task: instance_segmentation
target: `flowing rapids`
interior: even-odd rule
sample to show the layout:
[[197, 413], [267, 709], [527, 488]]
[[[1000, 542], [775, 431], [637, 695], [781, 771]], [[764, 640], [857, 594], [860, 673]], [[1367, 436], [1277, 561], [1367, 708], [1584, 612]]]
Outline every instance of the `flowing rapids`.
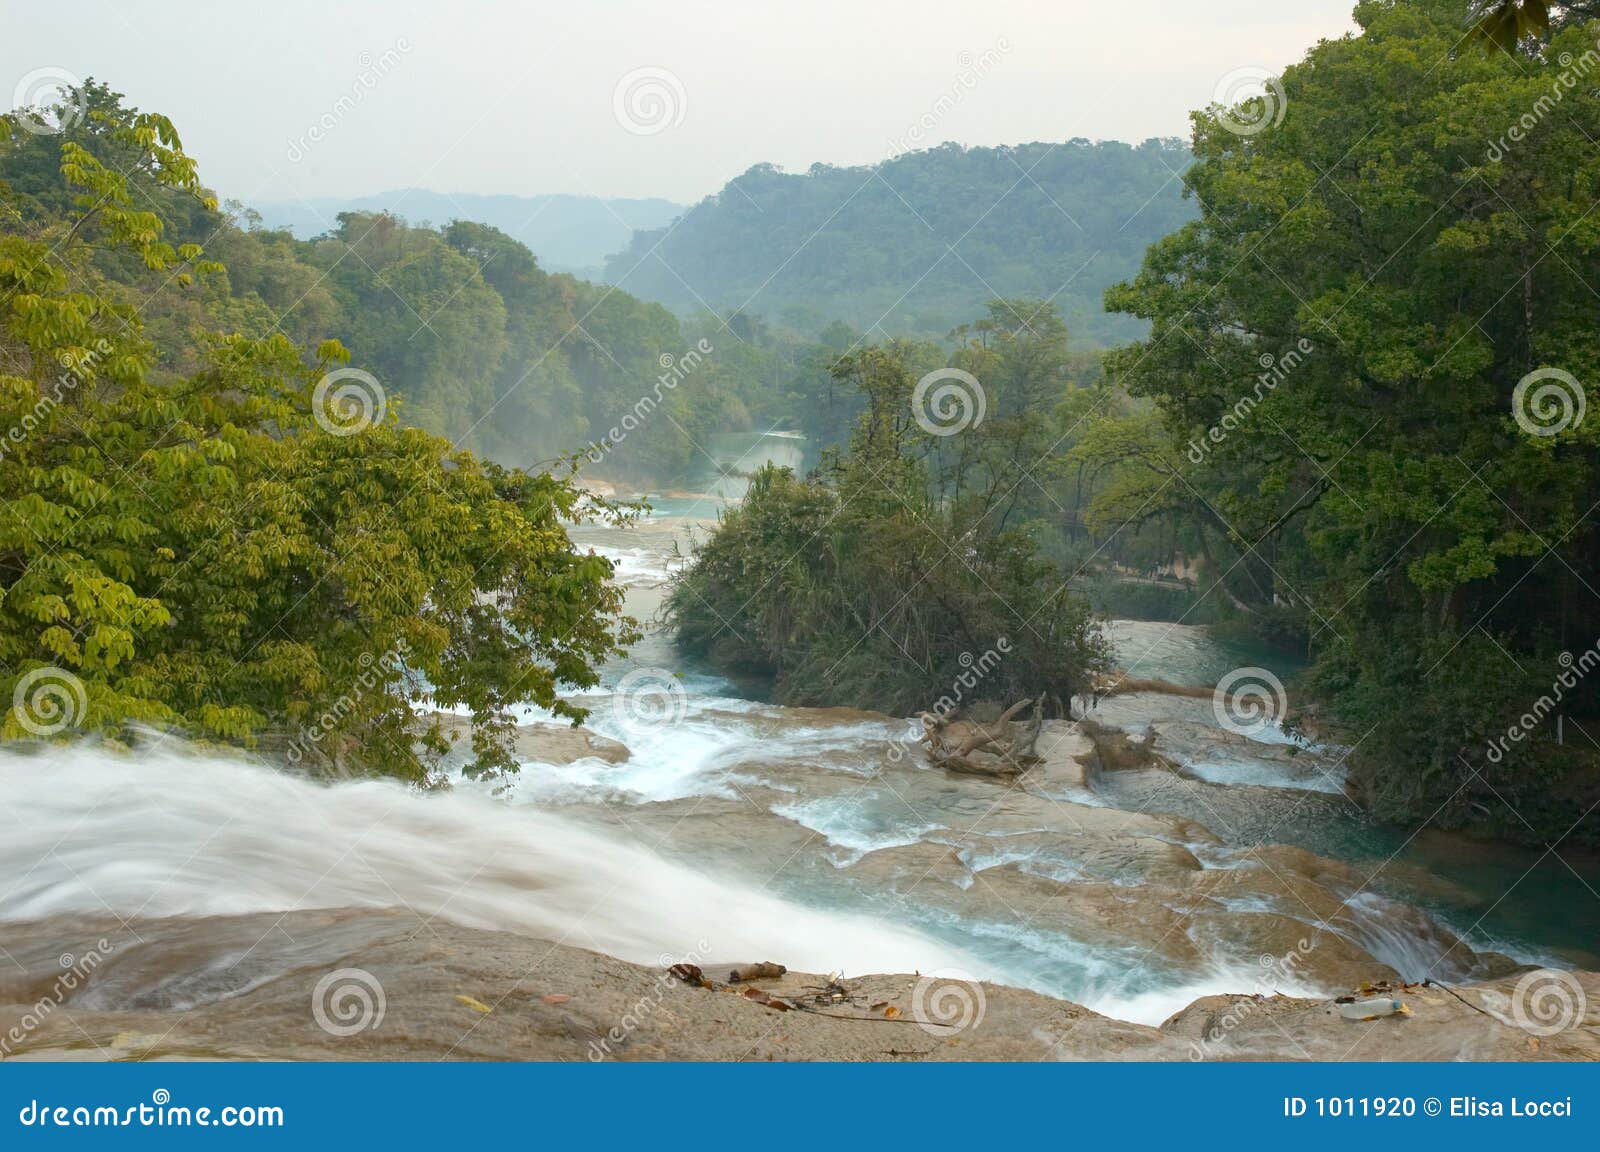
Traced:
[[[854, 973], [948, 969], [1073, 1000], [1118, 1018], [1155, 1023], [1201, 994], [1223, 991], [1316, 993], [1383, 976], [1462, 978], [1504, 971], [1515, 961], [1594, 966], [1589, 900], [1568, 899], [1593, 865], [1541, 860], [1384, 831], [1366, 822], [1340, 792], [1336, 753], [1297, 746], [1270, 726], [1239, 735], [1217, 728], [1209, 699], [1145, 692], [1100, 702], [1096, 718], [1155, 743], [1174, 765], [1098, 772], [1082, 736], [1060, 727], [1061, 756], [1014, 788], [934, 770], [920, 760], [912, 722], [842, 709], [789, 709], [684, 661], [654, 629], [585, 699], [593, 731], [628, 745], [626, 761], [527, 762], [518, 779], [498, 788], [462, 780], [445, 793], [421, 794], [385, 781], [321, 784], [228, 758], [159, 745], [128, 756], [85, 746], [0, 754], [0, 787], [9, 801], [0, 850], [0, 921], [70, 924], [72, 918], [208, 917], [351, 906], [404, 908], [423, 925], [437, 920], [531, 935], [650, 964], [683, 957], [777, 960], [797, 969]], [[710, 526], [718, 501], [664, 500], [655, 515], [631, 528], [579, 527], [576, 538], [617, 561], [636, 616], [655, 612], [678, 543]], [[1117, 621], [1111, 629], [1123, 663], [1135, 676], [1199, 685], [1269, 656], [1219, 644], [1198, 628]]]
[[771, 951], [824, 970], [842, 954], [862, 965], [895, 968], [961, 959], [910, 933], [855, 917], [825, 915], [735, 883], [723, 883], [552, 814], [508, 805], [468, 788], [427, 796], [381, 780], [325, 787], [270, 769], [219, 758], [171, 752], [128, 758], [84, 747], [62, 757], [0, 756], [0, 781], [19, 819], [0, 844], [0, 919], [38, 919], [63, 913], [198, 917], [344, 906], [404, 906], [425, 920], [440, 916], [467, 926], [527, 933], [649, 964], [695, 951], [702, 939], [727, 956]]

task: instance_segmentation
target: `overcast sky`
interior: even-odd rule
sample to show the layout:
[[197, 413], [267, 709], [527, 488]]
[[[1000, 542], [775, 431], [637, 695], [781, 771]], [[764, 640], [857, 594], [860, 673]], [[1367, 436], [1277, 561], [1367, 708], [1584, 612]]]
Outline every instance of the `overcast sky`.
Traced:
[[0, 0], [0, 99], [44, 72], [101, 78], [138, 106], [171, 115], [208, 183], [224, 196], [259, 202], [320, 195], [347, 196], [413, 186], [449, 192], [518, 193], [565, 192], [696, 200], [759, 161], [798, 171], [816, 161], [854, 165], [949, 140], [981, 146], [1076, 137], [1132, 140], [1188, 133], [1187, 113], [1242, 71], [1279, 71], [1318, 40], [1351, 31], [1350, 0], [816, 0], [778, 5], [754, 0], [601, 0], [523, 3], [275, 0], [271, 3]]

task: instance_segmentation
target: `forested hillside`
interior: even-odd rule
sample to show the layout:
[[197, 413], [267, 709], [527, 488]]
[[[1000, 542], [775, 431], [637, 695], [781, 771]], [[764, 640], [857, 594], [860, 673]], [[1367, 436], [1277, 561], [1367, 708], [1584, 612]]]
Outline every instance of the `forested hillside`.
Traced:
[[443, 193], [413, 188], [355, 197], [315, 197], [304, 201], [251, 203], [267, 227], [290, 230], [298, 239], [310, 239], [329, 231], [340, 213], [392, 214], [412, 223], [440, 223], [456, 219], [467, 219], [492, 225], [531, 249], [546, 269], [593, 277], [608, 256], [626, 246], [634, 230], [663, 227], [687, 207], [661, 198], [631, 199], [559, 194], [534, 196]]
[[[485, 223], [454, 221], [439, 227], [414, 227], [385, 214], [343, 213], [329, 233], [310, 241], [261, 226], [247, 211], [175, 191], [135, 166], [128, 171], [132, 197], [161, 224], [174, 251], [191, 244], [205, 247], [206, 260], [180, 278], [111, 245], [90, 254], [107, 290], [138, 311], [155, 355], [155, 379], [196, 371], [205, 354], [194, 334], [217, 330], [262, 338], [280, 332], [302, 345], [338, 338], [404, 421], [509, 465], [525, 466], [595, 446], [595, 471], [623, 478], [678, 477], [697, 465], [694, 441], [718, 427], [745, 428], [753, 417], [736, 402], [726, 411], [714, 374], [736, 363], [731, 333], [716, 342], [731, 354], [708, 358], [695, 389], [659, 390], [665, 357], [678, 360], [695, 342], [668, 310], [612, 288], [544, 270], [526, 247]], [[62, 137], [18, 133], [4, 162], [16, 231], [43, 235], [71, 216], [79, 197], [62, 173], [59, 150], [66, 141], [120, 171], [131, 162], [120, 132], [137, 117], [111, 90], [91, 83], [85, 98], [92, 113]], [[649, 433], [612, 445], [607, 435], [647, 394], [662, 397]]]
[[637, 233], [629, 247], [606, 262], [606, 280], [685, 315], [702, 308], [753, 313], [813, 333], [836, 321], [887, 335], [943, 335], [1000, 296], [1052, 299], [1075, 334], [1091, 345], [1111, 345], [1142, 335], [1146, 327], [1133, 317], [1106, 314], [1101, 297], [1106, 287], [1132, 273], [1148, 244], [1192, 218], [1194, 205], [1183, 199], [1180, 175], [1189, 162], [1188, 148], [1176, 140], [1151, 140], [1139, 145], [1079, 140], [995, 148], [965, 148], [952, 144], [895, 158], [872, 167], [813, 166], [803, 174], [784, 173], [769, 164], [753, 167], [664, 229]]
[[[715, 433], [791, 429], [807, 434], [815, 451], [844, 441], [862, 404], [854, 389], [839, 387], [829, 368], [839, 355], [862, 345], [864, 326], [916, 329], [939, 340], [983, 309], [1002, 282], [1036, 284], [1066, 318], [1078, 349], [1141, 328], [1140, 322], [1105, 313], [1096, 296], [1117, 275], [1131, 273], [1146, 238], [1189, 215], [1172, 174], [1188, 157], [1176, 144], [1141, 146], [1074, 144], [1016, 151], [940, 149], [888, 165], [810, 245], [800, 244], [852, 169], [819, 169], [797, 179], [767, 170], [739, 178], [739, 204], [772, 196], [771, 213], [758, 221], [736, 214], [741, 234], [696, 257], [733, 278], [755, 274], [759, 251], [791, 244], [802, 251], [787, 268], [816, 280], [768, 285], [809, 301], [771, 316], [769, 291], [743, 311], [742, 287], [717, 314], [687, 307], [682, 316], [628, 289], [643, 283], [654, 256], [621, 286], [548, 271], [526, 245], [489, 223], [461, 219], [420, 226], [382, 212], [344, 212], [310, 240], [271, 227], [243, 205], [213, 206], [132, 171], [130, 184], [175, 246], [202, 245], [210, 261], [184, 284], [118, 251], [93, 255], [108, 287], [138, 307], [157, 355], [156, 377], [194, 371], [202, 360], [193, 334], [217, 329], [260, 337], [279, 331], [301, 344], [338, 338], [404, 421], [507, 465], [524, 466], [582, 452], [591, 476], [654, 486], [702, 484], [713, 466], [707, 446]], [[22, 135], [5, 163], [21, 227], [40, 231], [66, 216], [74, 198], [60, 171], [54, 139]], [[109, 165], [120, 155], [111, 130], [133, 115], [113, 92], [91, 82], [85, 96], [92, 112], [66, 135]], [[673, 232], [672, 243], [718, 228], [709, 201]], [[911, 269], [923, 251], [936, 266], [904, 301], [923, 310], [882, 314], [926, 269]], [[848, 235], [867, 228], [895, 255], [873, 257]], [[929, 228], [942, 228], [953, 242], [975, 221], [971, 234], [941, 260]], [[882, 284], [863, 290], [850, 273], [871, 262], [885, 274]], [[898, 181], [926, 224], [887, 191], [884, 175]]]
[[[155, 356], [156, 380], [198, 370], [205, 356], [196, 334], [220, 329], [258, 338], [281, 332], [303, 346], [337, 337], [404, 421], [504, 463], [522, 466], [588, 450], [593, 474], [625, 479], [678, 480], [710, 465], [696, 446], [715, 430], [740, 430], [781, 417], [784, 373], [801, 351], [712, 323], [705, 350], [693, 356], [693, 388], [671, 367], [698, 347], [703, 334], [684, 330], [671, 312], [617, 289], [546, 271], [525, 246], [488, 224], [455, 220], [437, 228], [413, 226], [386, 214], [343, 213], [330, 231], [310, 241], [262, 226], [248, 211], [176, 191], [136, 167], [128, 169], [131, 194], [160, 223], [172, 247], [203, 246], [208, 260], [180, 278], [122, 249], [105, 245], [89, 254], [108, 291], [138, 310]], [[120, 135], [137, 115], [107, 88], [90, 83], [85, 96], [90, 113], [61, 137], [17, 133], [1, 172], [11, 191], [12, 228], [41, 235], [70, 217], [79, 195], [64, 176], [59, 153], [63, 142], [81, 147], [108, 167], [127, 168], [129, 150]], [[647, 397], [648, 434], [613, 436]]]

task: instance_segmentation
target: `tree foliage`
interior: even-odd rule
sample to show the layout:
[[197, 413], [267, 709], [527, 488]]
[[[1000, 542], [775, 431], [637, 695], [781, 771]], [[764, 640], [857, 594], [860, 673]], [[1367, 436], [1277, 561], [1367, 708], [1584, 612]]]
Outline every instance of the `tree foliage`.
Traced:
[[[0, 695], [13, 702], [0, 733], [16, 739], [59, 726], [61, 735], [96, 731], [124, 740], [140, 727], [175, 731], [200, 740], [269, 747], [309, 765], [427, 779], [428, 755], [418, 753], [413, 705], [466, 706], [478, 721], [476, 767], [488, 772], [515, 768], [507, 747], [508, 707], [527, 700], [578, 718], [556, 690], [597, 683], [596, 665], [631, 637], [608, 561], [573, 548], [564, 524], [594, 513], [567, 479], [504, 469], [390, 417], [354, 435], [336, 435], [316, 418], [317, 383], [349, 354], [336, 340], [307, 351], [281, 332], [196, 333], [182, 344], [157, 345], [128, 293], [130, 258], [183, 301], [206, 300], [225, 270], [196, 244], [167, 240], [168, 220], [213, 209], [170, 121], [127, 109], [97, 88], [83, 136], [23, 134], [12, 116], [0, 120], [0, 185]], [[56, 182], [39, 178], [40, 155], [57, 157]], [[56, 698], [30, 696], [42, 676], [55, 683]]]
[[[1216, 110], [1195, 115], [1195, 165], [1184, 177], [1202, 216], [1152, 247], [1138, 276], [1108, 292], [1108, 304], [1151, 320], [1151, 337], [1107, 358], [1112, 377], [1158, 404], [1165, 429], [1143, 428], [1121, 458], [1153, 484], [1164, 470], [1198, 536], [1209, 543], [1223, 593], [1257, 614], [1291, 614], [1317, 659], [1310, 685], [1352, 750], [1349, 758], [1379, 814], [1405, 819], [1488, 820], [1511, 832], [1535, 809], [1579, 815], [1577, 803], [1547, 804], [1552, 792], [1600, 797], [1592, 769], [1598, 684], [1585, 683], [1561, 703], [1567, 745], [1550, 725], [1498, 756], [1489, 747], [1558, 677], [1557, 652], [1588, 650], [1600, 636], [1597, 539], [1590, 517], [1599, 479], [1595, 420], [1575, 418], [1600, 370], [1593, 286], [1599, 283], [1600, 107], [1588, 69], [1600, 63], [1593, 24], [1570, 23], [1528, 59], [1462, 50], [1459, 3], [1359, 4], [1360, 36], [1321, 44], [1282, 76], [1283, 123], [1245, 136]], [[1566, 419], [1553, 393], [1529, 392], [1552, 379], [1565, 393]]]
[[1038, 415], [1028, 382], [1058, 381], [1065, 336], [1057, 316], [1041, 313], [1043, 348], [1020, 338], [990, 366], [1013, 387], [996, 390], [994, 417], [948, 437], [969, 447], [954, 451], [917, 419], [916, 383], [934, 350], [902, 342], [856, 350], [834, 361], [832, 375], [861, 393], [864, 403], [847, 450], [830, 454], [820, 473], [804, 479], [770, 467], [757, 476], [741, 507], [729, 511], [675, 582], [668, 607], [680, 643], [730, 668], [772, 676], [778, 698], [792, 704], [844, 704], [904, 714], [950, 699], [1006, 701], [1045, 693], [1061, 708], [1108, 664], [1107, 646], [1085, 602], [1067, 589], [1068, 574], [1044, 557], [1030, 532], [1006, 522], [1010, 493], [1020, 479], [1004, 461], [1017, 461], [1017, 430]]
[[[201, 332], [221, 330], [261, 339], [280, 332], [302, 346], [336, 338], [400, 405], [401, 419], [502, 464], [524, 467], [552, 461], [596, 443], [655, 388], [664, 357], [678, 358], [708, 331], [717, 352], [685, 386], [668, 393], [647, 430], [599, 453], [591, 473], [627, 482], [686, 482], [712, 467], [704, 449], [707, 428], [798, 427], [789, 387], [806, 352], [773, 334], [746, 341], [710, 317], [688, 332], [669, 311], [611, 287], [545, 271], [527, 247], [488, 224], [457, 220], [436, 228], [373, 212], [343, 212], [310, 241], [263, 227], [249, 209], [169, 184], [166, 160], [193, 169], [193, 160], [141, 151], [140, 137], [172, 130], [166, 119], [125, 109], [118, 94], [90, 80], [75, 95], [89, 112], [58, 135], [17, 134], [6, 156], [4, 174], [19, 227], [42, 236], [93, 197], [99, 237], [86, 254], [108, 297], [138, 309], [154, 355], [151, 370], [158, 380], [194, 373], [205, 364]], [[209, 256], [203, 268], [173, 264], [179, 253], [203, 247]], [[111, 190], [82, 183], [98, 173], [121, 174], [122, 182]]]

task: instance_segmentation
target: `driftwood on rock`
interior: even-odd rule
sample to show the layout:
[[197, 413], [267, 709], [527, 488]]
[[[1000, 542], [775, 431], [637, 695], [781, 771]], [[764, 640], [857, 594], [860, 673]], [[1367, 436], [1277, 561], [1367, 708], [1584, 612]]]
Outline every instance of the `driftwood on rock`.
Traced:
[[[922, 739], [934, 764], [955, 771], [973, 774], [1006, 777], [1016, 776], [1038, 761], [1035, 748], [1043, 724], [1045, 696], [1042, 692], [1036, 700], [1024, 699], [1011, 706], [993, 723], [981, 723], [923, 712], [920, 716], [924, 731]], [[1025, 721], [1016, 719], [1031, 703], [1033, 712]]]

